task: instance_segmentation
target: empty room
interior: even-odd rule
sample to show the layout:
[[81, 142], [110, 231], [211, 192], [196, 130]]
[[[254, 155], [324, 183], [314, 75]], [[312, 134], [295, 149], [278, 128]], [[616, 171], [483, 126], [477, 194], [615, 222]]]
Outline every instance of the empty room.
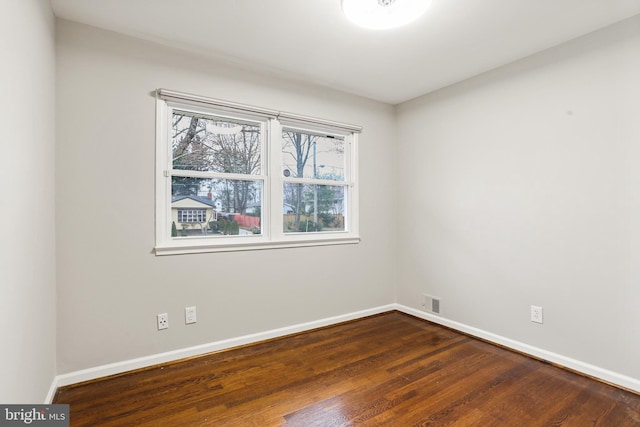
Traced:
[[433, 426], [640, 426], [640, 167], [640, 1], [632, 0], [4, 0], [0, 20], [4, 192], [0, 293], [0, 425], [51, 425], [38, 414], [56, 415], [60, 426]]

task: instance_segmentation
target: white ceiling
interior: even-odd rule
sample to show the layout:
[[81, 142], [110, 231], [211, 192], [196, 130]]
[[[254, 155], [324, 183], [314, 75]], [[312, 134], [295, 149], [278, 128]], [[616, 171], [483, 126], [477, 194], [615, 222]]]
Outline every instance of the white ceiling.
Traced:
[[553, 46], [640, 13], [640, 0], [434, 0], [426, 14], [417, 21], [401, 29], [378, 31], [361, 29], [350, 24], [341, 12], [340, 0], [50, 0], [56, 16], [161, 43], [196, 51], [244, 66], [275, 72], [283, 76], [326, 86], [392, 104], [396, 104], [462, 80]]

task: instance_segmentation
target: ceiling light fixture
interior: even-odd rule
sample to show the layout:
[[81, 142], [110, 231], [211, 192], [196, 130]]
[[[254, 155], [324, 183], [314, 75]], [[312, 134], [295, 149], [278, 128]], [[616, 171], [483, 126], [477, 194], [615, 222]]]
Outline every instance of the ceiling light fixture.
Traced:
[[342, 8], [345, 14], [350, 21], [359, 26], [366, 28], [379, 30], [400, 27], [418, 19], [429, 7], [431, 0], [342, 0]]

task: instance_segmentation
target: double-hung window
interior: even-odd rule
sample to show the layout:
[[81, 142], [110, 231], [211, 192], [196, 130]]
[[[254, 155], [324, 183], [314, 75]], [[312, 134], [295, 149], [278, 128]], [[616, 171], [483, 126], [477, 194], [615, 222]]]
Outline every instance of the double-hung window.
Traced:
[[157, 93], [156, 184], [156, 255], [354, 243], [359, 242], [358, 225], [357, 139], [360, 127], [342, 123], [159, 89]]

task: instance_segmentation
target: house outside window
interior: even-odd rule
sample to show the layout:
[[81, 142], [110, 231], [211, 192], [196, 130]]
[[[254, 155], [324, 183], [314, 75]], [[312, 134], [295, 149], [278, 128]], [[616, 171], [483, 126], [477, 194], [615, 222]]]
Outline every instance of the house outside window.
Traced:
[[206, 221], [206, 209], [177, 209], [178, 222], [183, 223], [193, 223], [195, 222], [200, 223]]
[[157, 93], [156, 255], [352, 243], [359, 242], [358, 227], [357, 136], [361, 128], [351, 125], [159, 89]]

